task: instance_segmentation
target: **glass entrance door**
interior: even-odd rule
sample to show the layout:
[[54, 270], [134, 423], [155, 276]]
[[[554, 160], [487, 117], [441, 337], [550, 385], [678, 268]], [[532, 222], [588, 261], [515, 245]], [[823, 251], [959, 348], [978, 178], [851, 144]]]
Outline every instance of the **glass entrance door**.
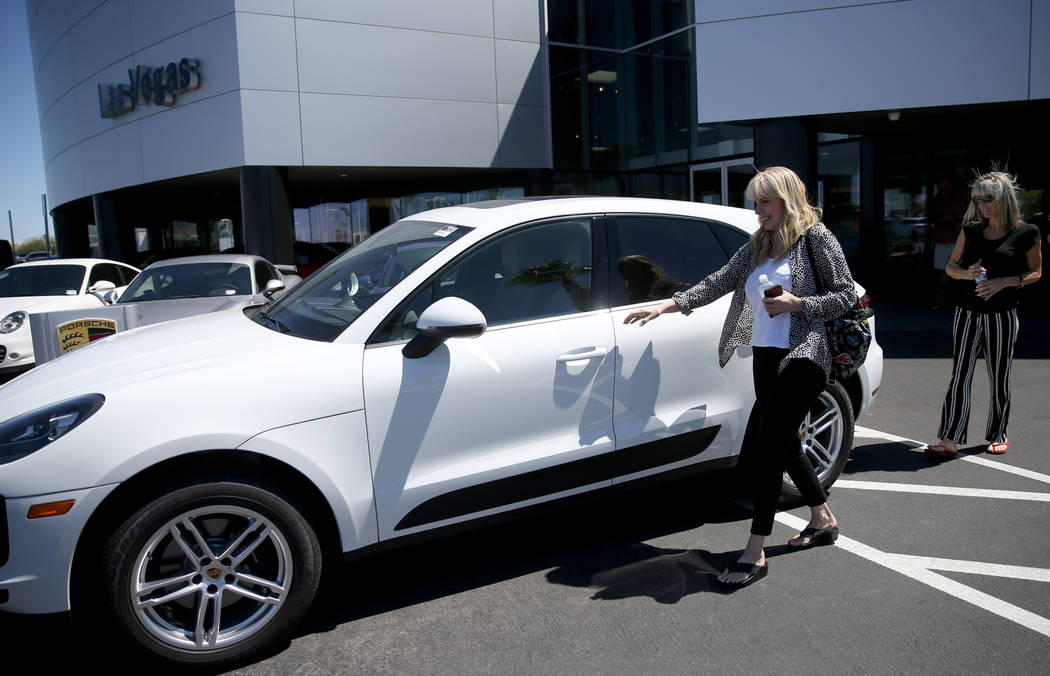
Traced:
[[746, 199], [745, 193], [747, 184], [755, 173], [752, 157], [693, 165], [690, 169], [691, 176], [690, 195], [692, 201], [753, 209], [753, 203]]

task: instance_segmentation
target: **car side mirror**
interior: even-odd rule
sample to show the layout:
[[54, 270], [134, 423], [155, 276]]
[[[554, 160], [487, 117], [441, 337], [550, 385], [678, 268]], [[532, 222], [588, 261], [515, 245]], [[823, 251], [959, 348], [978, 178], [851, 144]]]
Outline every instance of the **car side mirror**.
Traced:
[[266, 284], [263, 292], [267, 299], [272, 300], [274, 294], [285, 289], [286, 287], [285, 283], [279, 279], [270, 279]]
[[457, 297], [448, 297], [439, 300], [429, 306], [420, 316], [416, 325], [420, 333], [406, 344], [402, 351], [404, 356], [409, 359], [421, 358], [428, 355], [448, 338], [472, 338], [482, 335], [487, 328], [487, 322], [482, 312], [475, 306], [467, 301]]
[[119, 298], [120, 295], [119, 292], [114, 289], [105, 292], [102, 296], [102, 299], [105, 304], [110, 305], [115, 304]]
[[95, 295], [104, 303], [106, 303], [106, 293], [116, 290], [116, 286], [113, 282], [105, 280], [100, 280], [87, 289], [88, 293]]
[[113, 282], [106, 280], [100, 280], [90, 287], [89, 286], [88, 292], [93, 293], [103, 293], [107, 291], [113, 290], [117, 287]]

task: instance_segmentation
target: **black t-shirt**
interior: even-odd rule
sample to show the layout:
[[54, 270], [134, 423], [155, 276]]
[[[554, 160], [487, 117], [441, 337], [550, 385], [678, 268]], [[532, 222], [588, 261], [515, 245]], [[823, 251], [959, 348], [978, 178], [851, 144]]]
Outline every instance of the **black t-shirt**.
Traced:
[[[971, 222], [964, 227], [965, 242], [960, 267], [967, 268], [979, 260], [988, 273], [989, 279], [1000, 277], [1015, 277], [1028, 271], [1027, 252], [1039, 243], [1039, 230], [1035, 225], [1025, 223], [1000, 239], [991, 240], [984, 237], [980, 222]], [[976, 284], [971, 280], [959, 280], [961, 293], [957, 294], [958, 304], [963, 308], [984, 313], [998, 312], [1013, 309], [1018, 305], [1019, 295], [1016, 285], [998, 292], [985, 301], [976, 295]]]

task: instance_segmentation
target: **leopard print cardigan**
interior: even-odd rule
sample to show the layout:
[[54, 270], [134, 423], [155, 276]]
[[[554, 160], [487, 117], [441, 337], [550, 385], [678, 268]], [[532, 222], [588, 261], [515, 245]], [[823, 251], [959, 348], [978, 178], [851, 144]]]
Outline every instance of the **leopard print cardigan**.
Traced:
[[[824, 322], [841, 315], [857, 302], [856, 289], [842, 249], [834, 235], [823, 224], [817, 224], [796, 240], [789, 252], [793, 280], [791, 292], [802, 300], [803, 311], [791, 313], [789, 335], [789, 353], [779, 365], [781, 371], [791, 359], [808, 359], [822, 367], [826, 375], [830, 374], [831, 360]], [[745, 282], [752, 271], [752, 246], [749, 240], [735, 253], [727, 264], [691, 288], [675, 293], [672, 298], [687, 316], [695, 308], [711, 303], [727, 293], [734, 292], [719, 341], [719, 364], [724, 367], [738, 346], [750, 345], [754, 318], [752, 310], [744, 291]], [[825, 292], [818, 295], [813, 275], [813, 268], [805, 244], [805, 235], [811, 238], [814, 265], [818, 268]]]

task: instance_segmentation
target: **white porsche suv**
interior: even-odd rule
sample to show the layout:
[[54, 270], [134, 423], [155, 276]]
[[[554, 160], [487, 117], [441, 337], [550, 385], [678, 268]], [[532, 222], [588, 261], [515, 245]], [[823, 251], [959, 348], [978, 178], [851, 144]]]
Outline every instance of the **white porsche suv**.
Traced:
[[[673, 313], [641, 330], [621, 322], [630, 309], [665, 298], [723, 265], [756, 226], [756, 216], [745, 210], [692, 203], [628, 198], [562, 198], [487, 202], [419, 213], [389, 226], [328, 264], [275, 303], [257, 310], [203, 315], [120, 333], [48, 362], [0, 389], [0, 611], [28, 613], [56, 612], [75, 606], [104, 607], [134, 640], [167, 660], [213, 664], [247, 657], [289, 633], [313, 600], [326, 557], [375, 548], [552, 501], [643, 479], [734, 465], [753, 403], [750, 348], [740, 348], [724, 369], [718, 366], [717, 347], [729, 296], [686, 316]], [[808, 453], [825, 485], [836, 479], [850, 453], [854, 420], [866, 411], [881, 381], [882, 351], [874, 342], [863, 367], [850, 381], [828, 385], [802, 431]]]

